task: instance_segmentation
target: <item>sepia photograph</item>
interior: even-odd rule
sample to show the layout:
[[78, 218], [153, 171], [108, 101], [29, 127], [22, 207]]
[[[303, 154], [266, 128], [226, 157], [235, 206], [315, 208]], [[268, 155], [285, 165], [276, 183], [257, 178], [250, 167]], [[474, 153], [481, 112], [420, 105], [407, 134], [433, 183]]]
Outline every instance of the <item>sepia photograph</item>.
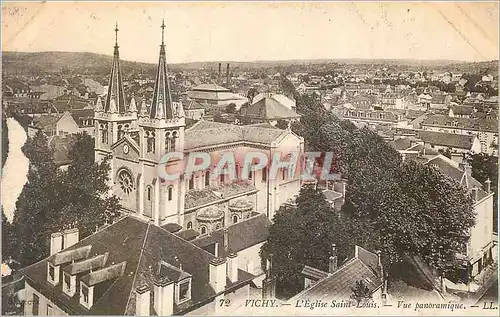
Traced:
[[499, 1], [54, 1], [2, 1], [1, 54], [1, 315], [61, 315], [345, 316], [373, 315], [426, 316], [498, 316], [498, 309]]

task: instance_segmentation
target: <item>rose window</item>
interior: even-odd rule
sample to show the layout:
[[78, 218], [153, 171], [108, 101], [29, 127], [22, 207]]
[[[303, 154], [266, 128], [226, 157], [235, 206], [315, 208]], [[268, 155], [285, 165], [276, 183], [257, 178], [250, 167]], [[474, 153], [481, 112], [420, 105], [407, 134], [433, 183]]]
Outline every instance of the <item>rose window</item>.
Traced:
[[128, 194], [133, 190], [133, 186], [132, 177], [128, 172], [124, 170], [125, 171], [121, 171], [119, 174], [118, 180], [121, 188], [126, 194]]

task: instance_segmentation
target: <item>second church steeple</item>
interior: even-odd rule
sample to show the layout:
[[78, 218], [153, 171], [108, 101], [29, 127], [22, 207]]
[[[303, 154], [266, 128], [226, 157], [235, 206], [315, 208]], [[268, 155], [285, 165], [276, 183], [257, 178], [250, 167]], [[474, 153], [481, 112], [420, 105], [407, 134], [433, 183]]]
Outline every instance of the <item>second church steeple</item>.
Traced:
[[164, 40], [164, 33], [165, 25], [163, 20], [162, 23], [162, 42], [160, 46], [160, 52], [156, 78], [153, 99], [149, 114], [150, 119], [172, 119], [174, 115], [170, 85], [168, 78], [166, 59], [165, 45]]

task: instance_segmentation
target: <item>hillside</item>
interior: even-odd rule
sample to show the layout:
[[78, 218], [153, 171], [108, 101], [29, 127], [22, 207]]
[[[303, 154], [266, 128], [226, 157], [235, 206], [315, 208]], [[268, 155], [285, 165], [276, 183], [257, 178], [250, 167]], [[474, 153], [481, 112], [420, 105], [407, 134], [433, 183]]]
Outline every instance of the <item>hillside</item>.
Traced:
[[[83, 74], [107, 75], [112, 61], [112, 55], [78, 52], [38, 52], [34, 53], [18, 52], [2, 52], [2, 59], [3, 73], [9, 75], [23, 74], [28, 75], [35, 75], [43, 73], [71, 73], [75, 72]], [[281, 68], [293, 65], [298, 66], [335, 64], [339, 65], [372, 65], [405, 66], [427, 69], [473, 72], [483, 70], [496, 73], [498, 68], [498, 61], [476, 62], [475, 63], [443, 60], [365, 59], [317, 59], [313, 60], [287, 60], [243, 62], [227, 61], [219, 61], [224, 64], [230, 62], [232, 69], [248, 69]], [[145, 73], [154, 74], [157, 64], [126, 61], [121, 60], [123, 74]], [[218, 61], [211, 62], [197, 62], [174, 64], [169, 65], [171, 69], [176, 70], [212, 69], [216, 70]]]
[[[16, 52], [2, 52], [2, 61], [3, 73], [10, 75], [21, 74], [26, 74], [35, 75], [39, 73], [70, 73], [74, 72], [101, 75], [108, 74], [112, 60], [112, 56], [92, 53], [70, 52], [38, 52], [34, 53]], [[122, 61], [121, 64], [124, 73], [141, 72], [150, 72], [154, 73], [155, 69], [155, 64], [142, 63], [127, 61]]]

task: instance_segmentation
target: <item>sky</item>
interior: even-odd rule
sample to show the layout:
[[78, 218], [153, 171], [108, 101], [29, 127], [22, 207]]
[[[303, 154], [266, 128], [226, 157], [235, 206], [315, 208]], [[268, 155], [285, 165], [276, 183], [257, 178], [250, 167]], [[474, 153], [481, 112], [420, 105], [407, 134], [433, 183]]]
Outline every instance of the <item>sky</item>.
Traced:
[[145, 62], [157, 62], [161, 39], [161, 21], [165, 19], [165, 38], [168, 63], [201, 61], [250, 61], [261, 60], [370, 58], [403, 59], [439, 59], [473, 61], [497, 60], [499, 41], [498, 27], [499, 19], [497, 2], [282, 2], [172, 2], [166, 3], [58, 2], [30, 3], [2, 1], [2, 51], [23, 51], [28, 52], [53, 51], [91, 52], [112, 55], [115, 37], [115, 21], [119, 28], [118, 37], [121, 59]]

